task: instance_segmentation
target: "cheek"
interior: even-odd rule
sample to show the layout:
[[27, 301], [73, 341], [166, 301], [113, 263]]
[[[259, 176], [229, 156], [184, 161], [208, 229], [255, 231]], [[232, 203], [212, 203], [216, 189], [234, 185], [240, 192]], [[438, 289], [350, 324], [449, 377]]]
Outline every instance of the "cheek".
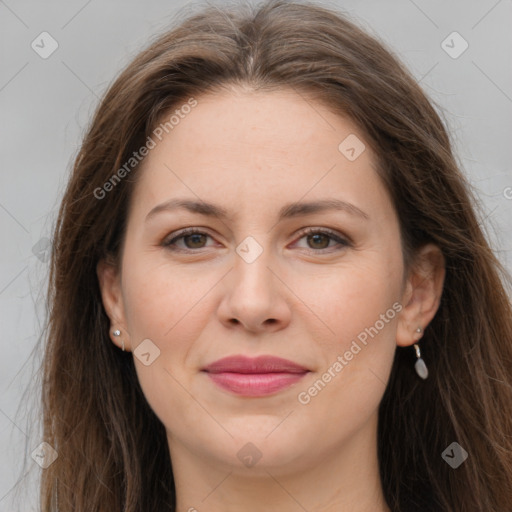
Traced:
[[404, 307], [399, 303], [401, 287], [402, 267], [400, 252], [375, 251], [355, 255], [346, 266], [314, 280], [308, 289], [302, 288], [301, 293], [309, 299], [308, 303], [326, 328], [321, 331], [327, 333], [316, 340], [323, 354], [321, 366], [311, 380], [300, 389], [303, 394], [298, 402], [324, 415], [327, 407], [330, 416], [345, 423], [350, 416], [352, 420], [368, 418], [377, 407], [382, 397], [391, 369], [396, 348], [396, 328], [399, 311]]
[[123, 281], [125, 312], [130, 334], [135, 338], [135, 343], [139, 343], [142, 339], [149, 338], [153, 340], [163, 349], [168, 340], [175, 340], [182, 345], [187, 338], [193, 337], [193, 332], [201, 330], [201, 318], [207, 318], [208, 310], [207, 292], [214, 285], [214, 275], [209, 279], [197, 279], [187, 271], [160, 263], [155, 264], [155, 260], [142, 254], [126, 259], [126, 268], [130, 269]]
[[[126, 251], [127, 255], [122, 268], [130, 269], [123, 278], [123, 297], [125, 314], [137, 377], [147, 402], [163, 424], [167, 425], [172, 424], [172, 418], [166, 417], [171, 413], [186, 414], [183, 406], [191, 402], [182, 389], [187, 385], [187, 372], [186, 363], [188, 354], [203, 327], [202, 319], [209, 317], [204, 311], [208, 303], [200, 298], [205, 295], [204, 286], [195, 285], [180, 272], [172, 271], [165, 265], [157, 264], [144, 254], [137, 255]], [[139, 355], [148, 351], [136, 348], [143, 342], [148, 346], [147, 339], [151, 340], [150, 349], [150, 364], [146, 365]]]
[[[190, 396], [185, 390], [190, 388], [189, 378], [191, 369], [187, 366], [188, 356], [206, 323], [213, 313], [212, 305], [208, 300], [207, 292], [213, 286], [214, 276], [195, 281], [193, 276], [161, 264], [151, 265], [141, 254], [139, 258], [127, 257], [124, 268], [131, 268], [123, 280], [125, 312], [133, 350], [135, 350], [134, 359], [138, 380], [148, 403], [164, 425], [175, 425], [177, 416], [186, 418], [191, 404]], [[150, 339], [158, 349], [158, 355], [151, 364], [146, 366], [137, 356], [137, 346], [145, 339]]]
[[387, 256], [380, 251], [369, 251], [364, 254], [354, 253], [338, 267], [330, 268], [325, 272], [299, 278], [295, 280], [295, 291], [315, 314], [316, 321], [324, 326], [326, 349], [341, 350], [361, 333], [376, 324], [379, 331], [386, 335], [392, 331], [390, 327], [396, 323], [396, 309], [391, 308], [400, 298], [402, 271], [402, 266], [399, 254]]
[[362, 265], [357, 268], [351, 268], [350, 272], [340, 278], [336, 295], [331, 291], [333, 295], [329, 311], [335, 330], [343, 340], [352, 339], [376, 324], [379, 330], [383, 330], [382, 315], [386, 316], [383, 324], [387, 326], [394, 317], [392, 306], [400, 296], [396, 279], [390, 279], [385, 267], [378, 268]]

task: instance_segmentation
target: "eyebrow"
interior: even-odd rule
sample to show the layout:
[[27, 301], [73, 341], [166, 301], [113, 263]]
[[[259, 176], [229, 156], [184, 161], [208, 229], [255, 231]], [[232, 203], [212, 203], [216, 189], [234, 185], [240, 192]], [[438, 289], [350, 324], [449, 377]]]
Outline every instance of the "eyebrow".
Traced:
[[[284, 206], [279, 210], [278, 219], [282, 220], [300, 216], [332, 210], [342, 211], [351, 215], [367, 220], [369, 219], [369, 215], [354, 205], [336, 198], [305, 202], [300, 202], [290, 203]], [[180, 198], [176, 198], [164, 202], [154, 207], [147, 215], [145, 221], [148, 221], [160, 212], [165, 212], [174, 211], [178, 209], [183, 209], [190, 212], [210, 217], [214, 217], [224, 220], [231, 218], [228, 211], [220, 206], [210, 203], [193, 199]]]

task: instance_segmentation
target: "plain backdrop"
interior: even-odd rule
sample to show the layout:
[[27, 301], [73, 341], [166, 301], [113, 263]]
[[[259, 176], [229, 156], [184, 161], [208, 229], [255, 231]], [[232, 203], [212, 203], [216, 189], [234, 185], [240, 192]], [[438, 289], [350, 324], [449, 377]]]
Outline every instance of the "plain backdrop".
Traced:
[[[119, 72], [147, 43], [149, 37], [170, 27], [177, 11], [190, 5], [184, 1], [154, 0], [144, 1], [56, 0], [50, 1], [0, 0], [0, 232], [0, 325], [1, 329], [0, 384], [0, 511], [38, 510], [36, 485], [41, 469], [30, 455], [42, 441], [36, 428], [38, 392], [37, 368], [40, 362], [40, 349], [36, 350], [45, 320], [45, 288], [52, 227], [71, 164], [98, 99]], [[351, 16], [357, 23], [389, 45], [406, 64], [427, 93], [442, 108], [442, 114], [455, 141], [457, 156], [484, 207], [482, 222], [501, 261], [512, 271], [512, 83], [510, 23], [512, 16], [512, 2], [508, 0], [431, 0], [330, 0], [322, 5], [338, 8]], [[14, 502], [18, 494], [23, 498], [23, 506]], [[52, 46], [59, 45], [51, 55], [44, 55]], [[213, 4], [222, 6], [222, 2], [211, 0]]]

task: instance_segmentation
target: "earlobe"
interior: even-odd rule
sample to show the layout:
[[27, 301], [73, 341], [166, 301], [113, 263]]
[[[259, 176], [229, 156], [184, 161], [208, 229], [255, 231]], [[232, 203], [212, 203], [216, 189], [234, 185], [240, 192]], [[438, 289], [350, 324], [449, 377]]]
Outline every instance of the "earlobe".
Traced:
[[398, 346], [409, 346], [417, 342], [422, 337], [422, 333], [434, 317], [439, 307], [445, 278], [445, 260], [439, 247], [433, 244], [426, 244], [417, 253], [408, 276], [402, 299], [403, 308], [399, 315], [396, 339]]
[[[110, 337], [114, 343], [124, 350], [124, 346], [128, 340], [121, 286], [120, 274], [117, 267], [113, 264], [103, 259], [98, 262], [96, 269], [103, 305], [106, 313], [110, 320], [111, 324], [109, 331]], [[118, 338], [122, 333], [122, 339]]]

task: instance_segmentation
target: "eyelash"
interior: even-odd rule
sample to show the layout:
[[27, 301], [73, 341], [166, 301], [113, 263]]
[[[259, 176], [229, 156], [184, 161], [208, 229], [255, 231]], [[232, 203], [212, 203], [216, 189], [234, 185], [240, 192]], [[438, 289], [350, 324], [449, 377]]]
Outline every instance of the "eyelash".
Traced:
[[[186, 253], [195, 253], [205, 248], [193, 249], [184, 249], [178, 248], [174, 245], [178, 240], [183, 239], [189, 235], [196, 234], [202, 234], [212, 238], [212, 236], [198, 228], [185, 228], [172, 238], [163, 242], [162, 245], [172, 251]], [[324, 228], [307, 228], [301, 232], [299, 240], [311, 234], [319, 234], [326, 235], [336, 242], [340, 245], [339, 251], [343, 248], [352, 246], [351, 242], [347, 239], [341, 237], [334, 231]], [[309, 253], [321, 254], [327, 252], [332, 252], [332, 248], [327, 248], [317, 250], [315, 249], [307, 249]]]

